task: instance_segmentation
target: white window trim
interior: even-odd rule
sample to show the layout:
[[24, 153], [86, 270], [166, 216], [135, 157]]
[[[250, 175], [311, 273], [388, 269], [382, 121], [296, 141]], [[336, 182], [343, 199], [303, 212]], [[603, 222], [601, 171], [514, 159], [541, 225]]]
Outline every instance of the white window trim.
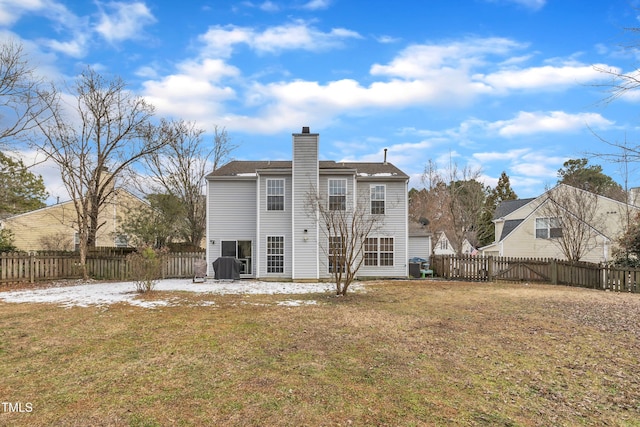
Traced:
[[[563, 232], [559, 217], [536, 217], [534, 221], [534, 239], [543, 239], [547, 240], [560, 238], [562, 236], [551, 236], [551, 230], [556, 228], [560, 229], [561, 234]], [[537, 223], [538, 225], [538, 220], [548, 220], [546, 230], [547, 234], [546, 237], [538, 237], [537, 231], [544, 228], [538, 228]], [[552, 220], [557, 220], [560, 226], [558, 227], [552, 227], [551, 224]]]
[[331, 202], [330, 202], [332, 194], [331, 193], [331, 182], [334, 181], [339, 181], [343, 183], [344, 183], [344, 191], [345, 189], [344, 195], [339, 195], [343, 197], [344, 197], [344, 203], [345, 207], [345, 211], [347, 207], [347, 198], [348, 192], [347, 179], [341, 178], [330, 178], [328, 179], [327, 180], [327, 202], [328, 206], [327, 207], [330, 211]]
[[[282, 212], [286, 211], [286, 182], [284, 178], [266, 178], [265, 189], [266, 196], [265, 201], [265, 210], [271, 212]], [[282, 181], [282, 195], [273, 195], [269, 194], [269, 188], [270, 190], [269, 183], [271, 181]], [[275, 196], [282, 197], [282, 203], [283, 209], [281, 210], [269, 209], [269, 196]]]
[[[285, 241], [285, 235], [267, 235], [265, 240], [266, 248], [266, 274], [283, 274], [285, 271], [285, 258], [286, 254]], [[282, 260], [282, 272], [269, 272], [269, 256], [281, 256]], [[282, 254], [269, 254], [269, 238], [280, 238], [282, 242]]]
[[[387, 206], [386, 199], [387, 191], [386, 184], [371, 184], [370, 187], [370, 204], [369, 202], [370, 213], [373, 215], [386, 215], [387, 211]], [[384, 192], [384, 196], [382, 200], [378, 200], [376, 199], [375, 201], [382, 201], [383, 203], [383, 213], [373, 213], [372, 210], [372, 205], [374, 201], [372, 195], [373, 189], [376, 187], [382, 187]]]
[[[394, 267], [395, 265], [395, 258], [396, 250], [395, 248], [396, 244], [396, 240], [395, 236], [368, 236], [367, 239], [376, 239], [376, 252], [375, 250], [376, 258], [376, 265], [367, 265], [365, 260], [364, 265], [367, 267], [379, 267], [377, 268]], [[392, 265], [381, 265], [381, 253], [392, 253]], [[381, 239], [392, 239], [392, 251], [382, 251]], [[373, 252], [365, 250], [363, 254], [366, 258], [366, 253], [373, 253]]]

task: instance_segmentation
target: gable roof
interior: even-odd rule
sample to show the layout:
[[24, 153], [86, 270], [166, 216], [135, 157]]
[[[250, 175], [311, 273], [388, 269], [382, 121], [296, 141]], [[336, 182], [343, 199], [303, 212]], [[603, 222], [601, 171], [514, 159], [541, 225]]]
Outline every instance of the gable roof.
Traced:
[[523, 219], [517, 219], [513, 220], [506, 220], [504, 223], [501, 235], [499, 239], [499, 242], [503, 240], [514, 230], [525, 220]]
[[[319, 161], [319, 166], [320, 172], [330, 170], [354, 170], [358, 176], [381, 176], [388, 177], [392, 179], [409, 179], [407, 175], [391, 163], [375, 162], [349, 162]], [[255, 173], [259, 170], [269, 170], [286, 169], [291, 170], [292, 166], [292, 161], [231, 161], [218, 169], [210, 173], [206, 177], [207, 179], [215, 177], [227, 177]]]
[[528, 199], [505, 200], [503, 201], [497, 206], [493, 216], [494, 221], [495, 220], [506, 216], [536, 199], [537, 198], [526, 198]]

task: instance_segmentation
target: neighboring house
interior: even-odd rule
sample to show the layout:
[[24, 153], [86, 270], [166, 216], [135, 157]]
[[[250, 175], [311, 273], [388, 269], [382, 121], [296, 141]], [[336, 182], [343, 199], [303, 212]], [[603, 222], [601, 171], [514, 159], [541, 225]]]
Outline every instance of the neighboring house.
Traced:
[[[437, 233], [437, 239], [433, 249], [433, 255], [457, 255], [458, 252], [449, 239], [444, 231], [440, 231], [442, 232]], [[464, 238], [462, 242], [462, 249], [459, 254], [462, 255], [476, 255], [477, 251], [473, 245], [469, 242], [467, 238]]]
[[[29, 212], [12, 216], [0, 221], [0, 228], [5, 228], [11, 230], [14, 236], [14, 245], [19, 250], [27, 251], [46, 250], [76, 250], [78, 243], [77, 215], [72, 201], [68, 201]], [[116, 189], [107, 204], [101, 209], [98, 222], [103, 225], [99, 228], [96, 237], [96, 246], [105, 247], [128, 247], [128, 241], [126, 236], [119, 234], [119, 229], [125, 215], [131, 210], [139, 209], [145, 202], [123, 189]]]
[[433, 255], [456, 255], [457, 252], [451, 243], [445, 232], [437, 232], [437, 238], [435, 244], [433, 248]]
[[538, 197], [534, 198], [504, 201], [496, 208], [493, 221], [495, 225], [495, 242], [478, 250], [484, 255], [514, 257], [567, 259], [560, 247], [560, 242], [567, 230], [563, 230], [558, 217], [568, 217], [577, 222], [588, 217], [577, 212], [562, 211], [556, 208], [557, 215], [552, 215], [549, 206], [555, 200], [560, 200], [568, 194], [574, 194], [579, 199], [581, 198], [594, 208], [593, 214], [588, 216], [590, 220], [581, 222], [588, 226], [589, 233], [584, 240], [584, 255], [580, 260], [597, 263], [611, 260], [617, 239], [626, 228], [628, 218], [633, 217], [639, 208], [635, 206], [600, 196], [564, 184], [560, 184]]
[[304, 127], [301, 133], [293, 134], [293, 161], [232, 161], [207, 176], [207, 260], [209, 275], [213, 276], [213, 262], [220, 256], [236, 257], [241, 263], [241, 277], [268, 279], [316, 280], [329, 278], [328, 238], [320, 228], [317, 218], [309, 208], [309, 196], [318, 194], [338, 209], [342, 206], [364, 200], [372, 215], [382, 215], [383, 228], [369, 237], [365, 246], [365, 259], [358, 273], [358, 277], [408, 277], [408, 176], [389, 162], [367, 163], [319, 161], [319, 135]]
[[418, 222], [410, 221], [409, 224], [408, 247], [408, 259], [417, 258], [421, 258], [429, 260], [432, 250], [431, 233], [427, 231], [426, 226]]

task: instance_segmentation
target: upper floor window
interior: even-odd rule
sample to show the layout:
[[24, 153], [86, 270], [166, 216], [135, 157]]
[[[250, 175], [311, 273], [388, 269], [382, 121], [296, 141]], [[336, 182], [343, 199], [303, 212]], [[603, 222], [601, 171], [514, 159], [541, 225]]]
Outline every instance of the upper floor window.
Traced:
[[543, 239], [556, 238], [562, 237], [562, 230], [560, 218], [556, 217], [549, 218], [536, 218], [535, 225], [535, 237]]
[[385, 214], [385, 205], [386, 187], [383, 185], [372, 185], [370, 188], [370, 195], [371, 205], [370, 209], [372, 214]]
[[346, 179], [328, 179], [329, 199], [329, 210], [346, 210]]
[[267, 179], [266, 183], [267, 187], [267, 211], [284, 211], [284, 186], [285, 184], [284, 179]]

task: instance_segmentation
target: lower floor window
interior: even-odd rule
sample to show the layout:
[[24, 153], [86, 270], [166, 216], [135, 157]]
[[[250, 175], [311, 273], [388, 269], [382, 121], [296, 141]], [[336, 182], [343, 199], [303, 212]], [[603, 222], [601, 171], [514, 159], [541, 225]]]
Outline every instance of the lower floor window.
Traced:
[[345, 272], [346, 268], [344, 256], [344, 251], [342, 237], [338, 236], [329, 237], [329, 248], [328, 259], [329, 273], [333, 273], [338, 271], [337, 269], [340, 265], [341, 272]]
[[364, 262], [365, 266], [394, 266], [394, 237], [372, 237], [365, 240], [364, 257]]
[[267, 236], [267, 273], [284, 273], [284, 236]]

